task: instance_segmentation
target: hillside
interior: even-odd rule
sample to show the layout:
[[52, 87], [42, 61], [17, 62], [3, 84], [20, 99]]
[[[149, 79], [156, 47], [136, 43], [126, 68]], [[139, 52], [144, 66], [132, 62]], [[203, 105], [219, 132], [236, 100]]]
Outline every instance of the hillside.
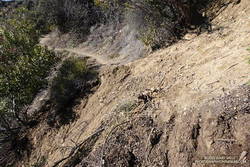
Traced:
[[[58, 48], [58, 50], [82, 57], [88, 57], [89, 64], [96, 65], [102, 82], [96, 90], [81, 100], [80, 104], [72, 107], [78, 117], [74, 122], [56, 129], [49, 127], [45, 122], [30, 130], [29, 134], [33, 148], [29, 159], [22, 162], [22, 166], [39, 165], [49, 167], [61, 166], [65, 167], [96, 166], [159, 166], [182, 167], [239, 167], [250, 167], [250, 89], [249, 85], [250, 77], [250, 63], [249, 65], [250, 52], [246, 49], [250, 48], [250, 0], [243, 0], [238, 4], [230, 4], [225, 10], [221, 10], [212, 22], [213, 32], [209, 33], [205, 32], [199, 35], [191, 32], [185, 35], [182, 40], [166, 48], [154, 52], [143, 58], [127, 59], [121, 58], [113, 59], [96, 49], [91, 48], [83, 44], [73, 48]], [[42, 39], [42, 44], [47, 45], [49, 40], [55, 40], [48, 35], [46, 40]]]

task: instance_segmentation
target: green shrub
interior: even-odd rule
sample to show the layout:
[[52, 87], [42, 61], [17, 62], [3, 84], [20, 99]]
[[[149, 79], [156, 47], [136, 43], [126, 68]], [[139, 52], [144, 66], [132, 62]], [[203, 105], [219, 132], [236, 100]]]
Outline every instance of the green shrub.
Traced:
[[140, 34], [140, 38], [146, 45], [150, 46], [155, 49], [171, 44], [181, 37], [192, 24], [201, 24], [196, 22], [203, 20], [201, 13], [199, 13], [199, 6], [207, 0], [204, 0], [193, 2], [190, 0], [185, 1], [175, 0], [161, 1], [163, 0], [128, 0], [126, 7], [127, 7], [127, 12], [134, 13], [132, 16], [130, 13], [128, 19], [131, 20], [131, 16], [138, 18], [133, 21], [136, 22], [140, 22], [140, 26], [139, 30]]
[[[54, 65], [58, 61], [58, 57], [52, 52], [38, 45], [39, 38], [43, 31], [43, 29], [39, 29], [35, 18], [32, 18], [33, 12], [23, 8], [14, 9], [7, 15], [1, 17], [0, 28], [0, 147], [1, 157], [4, 156], [4, 157], [0, 159], [0, 166], [6, 166], [8, 163], [11, 167], [15, 162], [21, 158], [27, 147], [28, 139], [24, 135], [25, 130], [28, 126], [28, 121], [25, 116], [25, 107], [30, 104], [39, 91], [47, 86], [47, 82], [46, 78]], [[11, 155], [7, 157], [3, 155], [7, 153]]]
[[111, 0], [107, 1], [95, 0], [95, 5], [100, 8], [101, 12], [101, 19], [102, 23], [110, 23], [114, 24], [121, 23], [123, 21], [125, 12], [126, 11], [125, 6], [127, 0]]
[[86, 58], [73, 58], [73, 57], [64, 61], [57, 75], [54, 79], [52, 84], [51, 93], [51, 102], [54, 107], [53, 111], [50, 113], [48, 121], [49, 125], [54, 126], [55, 124], [59, 126], [61, 125], [70, 123], [76, 116], [72, 109], [75, 104], [75, 100], [86, 95], [90, 92], [91, 88], [98, 84], [97, 73], [87, 68], [86, 62]]
[[54, 80], [52, 88], [52, 97], [56, 102], [57, 106], [62, 106], [67, 103], [74, 96], [78, 90], [77, 83], [78, 82], [84, 81], [84, 78], [88, 71], [86, 65], [86, 60], [82, 59], [70, 58], [67, 60], [65, 60], [60, 70], [58, 75]]
[[122, 24], [128, 24], [132, 27], [135, 23], [140, 34], [140, 39], [148, 45], [155, 49], [171, 44], [184, 35], [188, 28], [194, 25], [197, 26], [204, 23], [205, 17], [202, 17], [201, 13], [205, 10], [209, 3], [213, 2], [215, 0], [203, 0], [197, 1], [187, 0], [183, 1], [177, 0], [169, 0], [165, 1], [159, 0], [110, 0], [106, 1], [100, 0], [40, 0], [36, 2], [35, 8], [41, 17], [43, 21], [47, 22], [51, 25], [57, 26], [62, 33], [69, 32], [77, 33], [80, 39], [84, 39], [89, 33], [92, 26], [98, 26], [100, 23], [105, 24], [111, 24], [115, 27], [118, 27]]
[[146, 45], [150, 46], [155, 49], [171, 44], [176, 41], [183, 36], [187, 29], [191, 27], [191, 25], [196, 25], [203, 24], [205, 17], [202, 17], [201, 11], [205, 9], [208, 3], [214, 0], [203, 0], [197, 1], [187, 0], [183, 1], [177, 0], [169, 0], [165, 1], [159, 0], [113, 0], [105, 1], [95, 0], [95, 5], [98, 5], [102, 10], [102, 14], [104, 17], [106, 22], [114, 24], [125, 23], [129, 25], [129, 26], [138, 30], [140, 34], [140, 38]]
[[57, 27], [60, 31], [64, 33], [67, 32], [71, 32], [76, 33], [82, 35], [82, 37], [86, 36], [89, 32], [90, 27], [94, 25], [99, 22], [100, 16], [98, 13], [98, 8], [94, 5], [94, 1], [92, 0], [39, 0], [36, 5], [36, 10], [43, 18], [43, 20], [48, 20], [46, 21], [50, 23], [49, 24], [57, 26]]
[[1, 24], [0, 31], [0, 41], [1, 39], [0, 48], [1, 48], [0, 53], [0, 93], [1, 97], [7, 99], [8, 103], [13, 102], [15, 103], [15, 111], [20, 110], [24, 106], [30, 103], [33, 99], [39, 89], [43, 88], [46, 84], [46, 79], [45, 79], [48, 75], [51, 68], [57, 60], [57, 58], [54, 53], [38, 45], [37, 46], [40, 34], [39, 30], [36, 29], [36, 24], [31, 20], [26, 19], [24, 13], [28, 11], [22, 8], [17, 10], [13, 17], [6, 20], [4, 24]]

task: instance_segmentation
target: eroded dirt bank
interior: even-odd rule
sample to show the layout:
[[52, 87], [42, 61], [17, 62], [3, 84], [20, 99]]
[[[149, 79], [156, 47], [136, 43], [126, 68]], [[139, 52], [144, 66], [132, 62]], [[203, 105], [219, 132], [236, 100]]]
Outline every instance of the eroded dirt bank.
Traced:
[[[74, 111], [78, 114], [78, 119], [71, 124], [64, 126], [59, 129], [52, 129], [44, 123], [33, 129], [30, 136], [32, 140], [33, 149], [29, 162], [23, 163], [28, 166], [44, 160], [44, 165], [49, 167], [56, 166], [72, 167], [77, 166], [144, 166], [197, 167], [228, 167], [241, 166], [246, 167], [250, 166], [250, 123], [250, 89], [247, 85], [250, 79], [250, 66], [248, 62], [250, 54], [247, 50], [250, 46], [250, 1], [243, 0], [237, 5], [232, 4], [217, 17], [213, 22], [214, 31], [210, 34], [204, 33], [198, 36], [190, 33], [181, 41], [165, 49], [160, 50], [142, 59], [122, 65], [116, 64], [101, 65], [100, 70], [101, 84], [96, 92], [86, 99], [82, 100], [81, 104], [74, 107]], [[221, 160], [234, 160], [235, 163], [221, 164]], [[206, 163], [217, 159], [216, 163]], [[74, 49], [80, 51], [79, 47]]]

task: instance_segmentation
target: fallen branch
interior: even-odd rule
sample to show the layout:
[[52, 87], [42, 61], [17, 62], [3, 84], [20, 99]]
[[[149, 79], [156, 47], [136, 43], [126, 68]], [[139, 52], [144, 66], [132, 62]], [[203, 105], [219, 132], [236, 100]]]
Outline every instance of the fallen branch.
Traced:
[[90, 139], [94, 137], [98, 134], [102, 132], [105, 128], [102, 128], [98, 130], [97, 131], [82, 142], [76, 146], [74, 147], [73, 148], [68, 156], [60, 160], [59, 160], [56, 162], [55, 163], [52, 167], [57, 167], [58, 165], [72, 156], [79, 150], [79, 148], [83, 146], [84, 143], [85, 145], [85, 141], [86, 142]]

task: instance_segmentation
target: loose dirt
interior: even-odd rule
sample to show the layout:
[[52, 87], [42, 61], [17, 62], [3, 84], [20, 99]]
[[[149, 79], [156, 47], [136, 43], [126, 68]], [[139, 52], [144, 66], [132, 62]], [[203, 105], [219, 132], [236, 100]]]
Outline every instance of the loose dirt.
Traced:
[[104, 56], [93, 53], [82, 48], [64, 49], [79, 55], [90, 57], [102, 65], [100, 69], [101, 84], [97, 91], [79, 105], [75, 106], [74, 110], [80, 117], [71, 124], [54, 130], [43, 123], [33, 130], [30, 137], [34, 148], [29, 161], [24, 163], [31, 165], [40, 161], [44, 157], [46, 161], [45, 166], [51, 167], [56, 164], [60, 166], [109, 166], [159, 166], [182, 167], [250, 167], [250, 162], [250, 123], [250, 89], [247, 85], [250, 80], [250, 63], [249, 65], [250, 52], [246, 49], [250, 48], [250, 0], [243, 0], [237, 5], [231, 4], [213, 20], [213, 32], [199, 35], [189, 34], [179, 42], [165, 49], [160, 50], [142, 59], [134, 60], [129, 63], [115, 62]]

